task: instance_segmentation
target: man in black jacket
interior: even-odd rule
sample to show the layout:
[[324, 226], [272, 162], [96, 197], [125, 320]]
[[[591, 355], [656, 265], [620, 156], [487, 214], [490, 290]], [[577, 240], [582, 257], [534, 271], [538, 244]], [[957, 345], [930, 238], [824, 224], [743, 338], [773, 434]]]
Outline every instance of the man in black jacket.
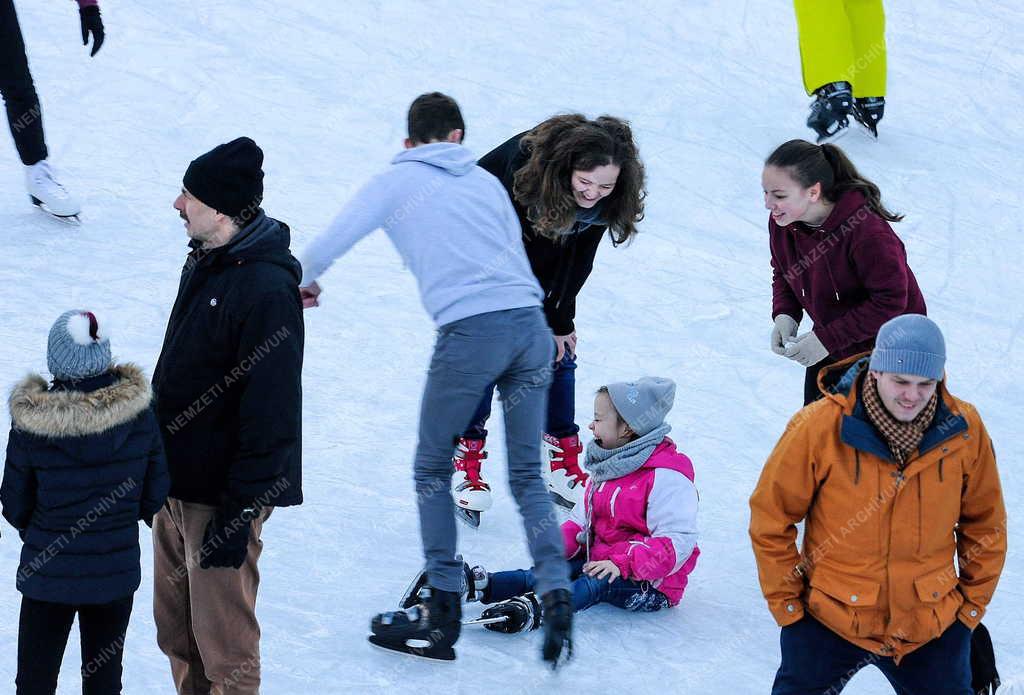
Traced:
[[155, 580], [154, 603], [158, 643], [169, 658], [176, 686], [180, 694], [220, 692], [257, 693], [260, 684], [259, 627], [255, 614], [261, 527], [274, 507], [301, 504], [301, 373], [304, 332], [299, 290], [300, 266], [289, 250], [289, 227], [262, 212], [263, 151], [247, 137], [216, 147], [191, 163], [184, 177], [182, 191], [175, 203], [191, 241], [154, 378], [157, 412], [163, 434], [171, 480], [169, 502], [154, 520]]

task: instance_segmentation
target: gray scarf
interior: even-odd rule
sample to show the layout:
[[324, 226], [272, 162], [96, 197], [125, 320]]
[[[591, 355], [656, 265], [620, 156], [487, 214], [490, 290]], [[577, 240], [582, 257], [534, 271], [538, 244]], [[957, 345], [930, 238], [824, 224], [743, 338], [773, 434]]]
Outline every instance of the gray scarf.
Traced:
[[599, 446], [593, 440], [587, 445], [585, 467], [593, 482], [598, 483], [624, 476], [637, 470], [646, 462], [656, 448], [671, 430], [671, 425], [663, 424], [651, 432], [618, 448], [612, 449], [605, 449]]

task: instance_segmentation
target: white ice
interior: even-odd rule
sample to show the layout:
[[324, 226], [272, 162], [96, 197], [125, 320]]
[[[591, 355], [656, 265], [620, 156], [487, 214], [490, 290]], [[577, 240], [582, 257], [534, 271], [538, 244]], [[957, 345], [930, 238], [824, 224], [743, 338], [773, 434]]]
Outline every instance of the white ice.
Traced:
[[[421, 561], [411, 477], [419, 396], [433, 335], [410, 278], [381, 232], [361, 243], [324, 277], [324, 307], [307, 314], [304, 417], [304, 506], [280, 510], [266, 528], [259, 605], [263, 634], [264, 693], [503, 692], [767, 693], [779, 658], [778, 633], [761, 596], [747, 533], [748, 499], [763, 462], [801, 398], [803, 370], [768, 351], [770, 296], [766, 222], [760, 187], [761, 161], [778, 143], [808, 135], [792, 4], [744, 1], [632, 2], [316, 3], [297, 0], [102, 2], [108, 41], [93, 60], [80, 44], [77, 12], [72, 2], [17, 0], [54, 162], [65, 169], [85, 208], [81, 227], [59, 224], [30, 206], [11, 139], [0, 135], [0, 384], [6, 392], [28, 369], [45, 373], [46, 330], [63, 309], [87, 307], [116, 321], [115, 354], [153, 370], [187, 243], [172, 202], [191, 158], [240, 134], [252, 136], [266, 150], [266, 211], [291, 225], [296, 251], [322, 229], [344, 201], [401, 146], [407, 104], [421, 91], [444, 90], [459, 99], [469, 124], [467, 144], [479, 154], [557, 112], [611, 113], [632, 120], [648, 170], [650, 196], [641, 236], [627, 249], [604, 244], [579, 303], [578, 423], [588, 424], [593, 391], [603, 383], [652, 373], [678, 381], [673, 435], [695, 463], [701, 498], [702, 557], [680, 608], [651, 616], [598, 607], [577, 616], [575, 662], [553, 676], [539, 662], [539, 638], [468, 630], [458, 645], [459, 661], [446, 666], [373, 651], [364, 640], [372, 613], [392, 606]], [[889, 99], [878, 143], [855, 131], [839, 143], [907, 220], [897, 226], [933, 315], [948, 337], [950, 388], [979, 407], [996, 445], [1011, 520], [1024, 501], [1021, 428], [1024, 332], [1021, 232], [1023, 15], [1011, 1], [916, 0], [888, 3]], [[464, 556], [491, 569], [529, 566], [523, 536], [506, 484], [498, 424], [485, 473], [495, 485], [495, 504], [478, 532], [460, 534]], [[1024, 692], [1023, 571], [1013, 523], [1008, 561], [987, 618], [1008, 692]], [[154, 639], [150, 543], [143, 528], [144, 577], [127, 639], [125, 693], [172, 693], [169, 668]], [[6, 524], [0, 550], [0, 692], [14, 692], [19, 595], [13, 587], [20, 543]], [[66, 654], [59, 693], [79, 693], [77, 629]], [[868, 668], [853, 679], [846, 693], [888, 693], [880, 673]]]

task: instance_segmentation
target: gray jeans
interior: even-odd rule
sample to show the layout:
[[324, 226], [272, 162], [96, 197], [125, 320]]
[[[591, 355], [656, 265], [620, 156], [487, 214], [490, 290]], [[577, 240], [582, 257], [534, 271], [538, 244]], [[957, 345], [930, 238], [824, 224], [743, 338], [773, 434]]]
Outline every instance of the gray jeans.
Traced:
[[537, 594], [569, 586], [568, 569], [564, 556], [557, 514], [543, 481], [540, 464], [540, 444], [554, 359], [554, 341], [540, 307], [507, 310], [476, 315], [440, 327], [421, 404], [419, 435], [414, 472], [422, 538], [429, 583], [440, 590], [459, 591], [464, 583], [462, 561], [456, 557], [457, 532], [451, 488], [453, 450], [459, 436], [465, 431], [489, 385], [496, 384], [504, 409], [509, 483], [524, 523], [527, 541], [535, 569]]

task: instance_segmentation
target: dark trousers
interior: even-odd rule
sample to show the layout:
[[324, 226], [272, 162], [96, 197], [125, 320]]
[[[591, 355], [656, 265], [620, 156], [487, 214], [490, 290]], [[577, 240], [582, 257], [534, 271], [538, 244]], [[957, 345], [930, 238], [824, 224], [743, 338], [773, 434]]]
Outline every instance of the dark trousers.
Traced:
[[509, 485], [523, 521], [526, 540], [535, 566], [539, 594], [554, 589], [568, 589], [569, 583], [557, 513], [550, 499], [541, 471], [541, 436], [555, 345], [540, 306], [479, 314], [440, 327], [428, 373], [421, 405], [418, 440], [414, 470], [421, 534], [430, 586], [447, 591], [459, 591], [464, 580], [463, 560], [455, 555], [457, 543], [453, 500], [450, 489], [453, 472], [452, 451], [458, 436], [465, 431], [487, 385], [496, 383], [503, 404]]
[[822, 394], [817, 383], [818, 376], [821, 370], [831, 365], [836, 363], [837, 360], [827, 357], [818, 363], [806, 369], [804, 389], [804, 406], [808, 405], [822, 397]]
[[[652, 612], [668, 607], [669, 603], [666, 596], [646, 582], [638, 582], [620, 578], [613, 581], [595, 579], [582, 573], [583, 560], [570, 561], [571, 589], [574, 611], [581, 611], [599, 603], [607, 603], [632, 612]], [[483, 599], [483, 603], [492, 603], [523, 595], [534, 590], [535, 582], [532, 570], [513, 570], [490, 574]]]
[[5, 103], [9, 126], [22, 162], [26, 165], [32, 165], [47, 157], [47, 149], [45, 144], [40, 104], [29, 69], [22, 35], [12, 0], [0, 0], [0, 93]]
[[121, 691], [122, 660], [125, 636], [132, 609], [133, 597], [129, 597], [105, 604], [75, 605], [45, 602], [23, 597], [20, 616], [18, 648], [18, 670], [16, 680], [17, 695], [53, 695], [56, 691], [60, 667], [72, 624], [77, 613], [80, 627], [83, 695], [119, 695]]
[[[562, 360], [554, 364], [551, 384], [548, 391], [548, 401], [546, 417], [545, 432], [558, 438], [568, 437], [577, 433], [579, 429], [575, 422], [575, 371], [577, 366], [575, 356], [566, 351]], [[467, 439], [485, 439], [487, 432], [485, 425], [491, 414], [491, 407], [495, 385], [490, 384], [474, 415], [469, 428], [464, 434]]]
[[864, 666], [875, 665], [890, 683], [897, 695], [972, 695], [970, 657], [971, 630], [957, 620], [938, 638], [927, 643], [903, 658], [898, 666], [891, 657], [879, 656], [852, 644], [807, 614], [803, 619], [782, 629], [780, 638], [782, 659], [772, 690], [772, 695], [835, 695], [840, 693], [850, 679]]

